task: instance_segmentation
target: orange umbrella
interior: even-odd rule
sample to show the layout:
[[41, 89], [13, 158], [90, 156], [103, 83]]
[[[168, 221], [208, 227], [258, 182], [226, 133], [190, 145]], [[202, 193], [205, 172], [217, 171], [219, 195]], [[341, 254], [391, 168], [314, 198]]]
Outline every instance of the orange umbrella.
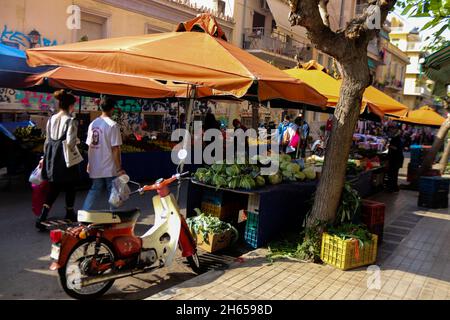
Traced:
[[50, 71], [36, 75], [31, 76], [26, 79], [24, 85], [26, 87], [41, 85], [47, 80], [49, 86], [56, 88], [66, 88], [79, 91], [84, 91], [96, 93], [144, 98], [157, 98], [174, 97], [176, 92], [154, 80], [140, 77], [123, 75], [104, 72], [93, 70], [83, 69], [71, 67], [60, 67]]
[[[51, 47], [43, 47], [35, 49], [27, 50], [28, 62], [32, 66], [43, 65], [72, 66], [106, 71], [108, 72], [146, 77], [150, 78], [195, 84], [222, 91], [239, 98], [245, 96], [252, 85], [257, 83], [257, 94], [260, 101], [278, 98], [320, 106], [325, 106], [326, 98], [308, 85], [298, 80], [292, 78], [275, 67], [213, 35], [221, 33], [218, 25], [210, 15], [204, 14], [202, 22], [183, 24], [183, 28], [187, 30], [192, 26], [191, 30], [198, 29], [207, 19], [211, 20], [205, 32], [175, 32], [90, 41]], [[217, 28], [210, 27], [215, 23]]]
[[402, 117], [397, 119], [391, 119], [397, 121], [415, 124], [421, 125], [434, 126], [441, 126], [445, 119], [433, 109], [428, 106], [423, 106], [416, 110], [410, 111], [406, 117]]
[[[322, 94], [327, 97], [328, 101], [327, 105], [333, 107], [336, 105], [339, 98], [341, 85], [342, 81], [334, 78], [326, 73], [324, 67], [315, 61], [313, 60], [301, 65], [301, 68], [295, 68], [284, 71], [292, 76], [305, 82], [316, 89]], [[386, 114], [396, 116], [402, 116], [406, 114], [408, 108], [399, 102], [372, 86], [370, 86], [364, 91], [361, 109], [362, 114], [367, 108], [368, 111], [382, 117]]]

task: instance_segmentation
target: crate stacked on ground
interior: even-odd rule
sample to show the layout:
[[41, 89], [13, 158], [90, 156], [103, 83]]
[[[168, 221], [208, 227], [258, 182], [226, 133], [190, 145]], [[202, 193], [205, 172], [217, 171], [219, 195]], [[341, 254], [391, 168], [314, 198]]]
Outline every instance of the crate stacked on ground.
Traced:
[[370, 242], [360, 246], [359, 240], [353, 239], [347, 239], [345, 240], [335, 235], [332, 235], [324, 232], [322, 236], [322, 240], [320, 257], [322, 261], [339, 269], [346, 270], [372, 264], [376, 261], [377, 253], [377, 235], [372, 233], [372, 238]]
[[448, 208], [448, 195], [449, 191], [450, 179], [443, 178], [438, 176], [432, 177], [421, 177], [419, 181], [419, 191], [418, 206], [428, 208]]
[[364, 199], [362, 202], [362, 222], [367, 226], [369, 231], [374, 234], [378, 235], [378, 243], [381, 243], [383, 239], [384, 224], [385, 218], [385, 205], [386, 204], [370, 200]]
[[431, 147], [430, 146], [412, 145], [410, 149], [410, 161], [408, 165], [407, 177], [407, 181], [409, 182], [414, 181], [417, 177], [419, 170], [420, 167], [423, 162], [424, 158]]

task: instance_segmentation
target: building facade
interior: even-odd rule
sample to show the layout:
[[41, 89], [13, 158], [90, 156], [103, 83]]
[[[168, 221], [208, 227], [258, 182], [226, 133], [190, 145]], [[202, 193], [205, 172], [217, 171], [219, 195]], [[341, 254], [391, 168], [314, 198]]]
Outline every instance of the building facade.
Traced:
[[411, 28], [402, 17], [392, 14], [388, 17], [391, 24], [390, 42], [408, 56], [410, 64], [406, 67], [406, 71], [403, 94], [403, 103], [411, 109], [416, 109], [425, 104], [432, 105], [433, 101], [432, 91], [433, 87], [433, 81], [429, 80], [421, 73], [420, 66], [420, 59], [426, 55], [423, 42], [419, 32], [417, 28]]

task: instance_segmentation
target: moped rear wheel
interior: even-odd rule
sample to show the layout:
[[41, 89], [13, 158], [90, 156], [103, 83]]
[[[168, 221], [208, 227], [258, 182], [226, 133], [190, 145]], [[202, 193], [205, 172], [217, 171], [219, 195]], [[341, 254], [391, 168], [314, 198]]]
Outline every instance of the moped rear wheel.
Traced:
[[193, 271], [194, 273], [199, 274], [202, 272], [201, 267], [197, 252], [193, 254], [193, 255], [186, 258], [188, 263], [190, 267]]
[[101, 271], [94, 272], [88, 268], [93, 258], [99, 264], [103, 264], [114, 263], [114, 251], [111, 246], [105, 241], [101, 240], [99, 246], [99, 251], [95, 257], [95, 248], [96, 240], [91, 238], [81, 241], [74, 247], [69, 255], [65, 266], [58, 270], [59, 273], [60, 283], [64, 291], [73, 298], [82, 300], [93, 299], [97, 298], [101, 296], [110, 289], [115, 280], [111, 280], [100, 283], [82, 287], [77, 284], [81, 279], [81, 278], [107, 274], [112, 272], [112, 268], [99, 272]]

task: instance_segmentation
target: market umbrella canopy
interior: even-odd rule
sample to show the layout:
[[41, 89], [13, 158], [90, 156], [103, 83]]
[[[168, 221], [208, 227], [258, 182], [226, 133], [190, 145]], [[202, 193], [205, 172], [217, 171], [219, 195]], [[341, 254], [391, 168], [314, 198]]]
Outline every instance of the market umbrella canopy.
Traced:
[[24, 82], [23, 87], [29, 87], [42, 85], [46, 82], [50, 87], [57, 88], [62, 88], [95, 93], [125, 96], [129, 96], [141, 98], [163, 98], [175, 96], [175, 91], [154, 80], [146, 78], [134, 76], [130, 76], [99, 71], [95, 70], [83, 69], [71, 67], [59, 67], [55, 69], [41, 74], [28, 77]]
[[326, 98], [306, 84], [290, 77], [275, 67], [263, 61], [243, 50], [230, 44], [224, 40], [208, 33], [209, 29], [202, 32], [175, 32], [126, 37], [83, 42], [51, 47], [45, 47], [27, 50], [29, 64], [33, 66], [46, 65], [69, 66], [100, 70], [115, 73], [140, 76], [155, 79], [195, 84], [226, 92], [238, 98], [242, 97], [247, 93], [254, 83], [257, 83], [257, 95], [261, 101], [278, 98], [321, 106], [326, 104]]
[[175, 31], [180, 32], [188, 31], [190, 32], [194, 31], [201, 32], [205, 32], [213, 36], [221, 39], [227, 41], [226, 35], [225, 34], [220, 26], [217, 22], [215, 18], [209, 15], [205, 14], [201, 14], [192, 20], [186, 22], [180, 23], [177, 27]]
[[19, 88], [24, 79], [30, 75], [44, 72], [52, 68], [47, 67], [43, 67], [33, 68], [28, 65], [26, 59], [26, 53], [23, 51], [0, 43], [0, 87], [15, 88]]
[[[333, 107], [337, 104], [339, 98], [341, 85], [342, 81], [334, 78], [326, 73], [326, 69], [316, 61], [312, 60], [307, 63], [303, 64], [296, 68], [285, 70], [285, 72], [291, 76], [301, 80], [318, 90], [323, 95], [327, 97], [328, 101], [327, 105]], [[363, 95], [363, 99], [361, 109], [361, 113], [368, 111], [382, 117], [386, 114], [396, 116], [401, 116], [406, 115], [408, 108], [394, 99], [370, 85], [365, 91]]]
[[433, 109], [428, 106], [424, 106], [416, 110], [410, 111], [406, 117], [402, 117], [398, 119], [392, 119], [394, 120], [409, 123], [421, 125], [434, 126], [441, 126], [445, 119]]

